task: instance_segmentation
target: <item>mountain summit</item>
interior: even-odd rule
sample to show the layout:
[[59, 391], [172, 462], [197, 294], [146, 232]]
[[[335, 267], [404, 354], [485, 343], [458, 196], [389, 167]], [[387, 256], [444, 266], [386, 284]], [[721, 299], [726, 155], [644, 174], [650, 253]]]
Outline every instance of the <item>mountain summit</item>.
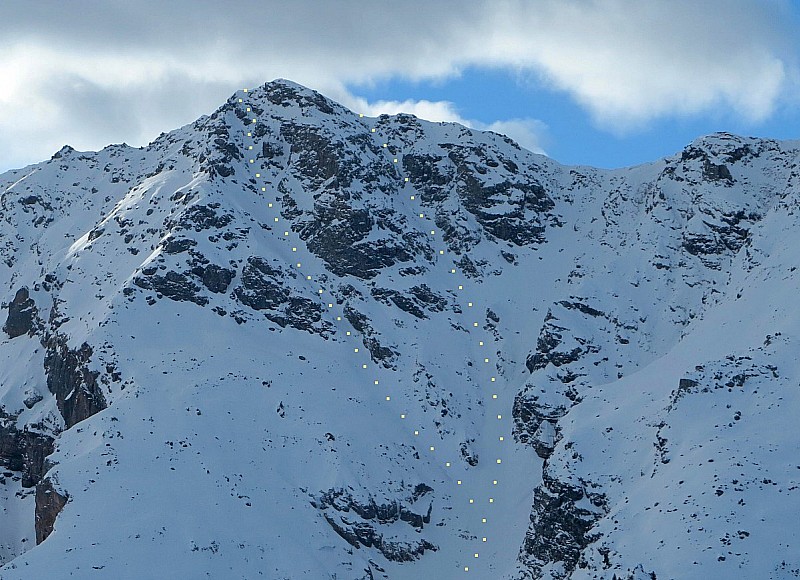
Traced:
[[564, 165], [522, 149], [508, 137], [405, 115], [364, 117], [296, 83], [279, 80], [234, 95], [215, 112], [139, 148], [116, 144], [97, 152], [78, 152], [67, 145], [46, 162], [0, 175], [0, 505], [0, 578], [38, 578], [508, 578], [790, 578], [800, 576], [798, 432], [800, 320], [794, 301], [800, 292], [799, 143], [714, 134], [651, 164], [611, 171]]

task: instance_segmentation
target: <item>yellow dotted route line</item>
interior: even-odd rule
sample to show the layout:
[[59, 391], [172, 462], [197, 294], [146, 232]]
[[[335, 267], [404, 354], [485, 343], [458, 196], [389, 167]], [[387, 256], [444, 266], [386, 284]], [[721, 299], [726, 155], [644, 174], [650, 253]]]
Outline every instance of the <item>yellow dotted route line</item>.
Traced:
[[[415, 429], [413, 433], [415, 437], [420, 435], [420, 429]], [[460, 283], [457, 287], [459, 291], [464, 291], [464, 285]], [[361, 347], [354, 347], [354, 354], [359, 354]], [[475, 498], [468, 498], [469, 504], [475, 505]], [[486, 543], [489, 539], [485, 536], [481, 536], [481, 542]], [[456, 486], [461, 486], [464, 482], [460, 479], [456, 481]], [[401, 412], [400, 417], [404, 421], [408, 415]], [[485, 347], [485, 341], [478, 341], [478, 346]], [[426, 216], [423, 211], [418, 217], [425, 220]], [[468, 309], [474, 307], [473, 302], [467, 302]], [[382, 149], [388, 149], [388, 143], [382, 143]], [[249, 158], [249, 164], [255, 164], [255, 158]], [[409, 177], [403, 177], [403, 183], [409, 183]], [[490, 363], [490, 358], [484, 356], [484, 363]], [[391, 395], [385, 395], [385, 401], [391, 401]], [[488, 503], [493, 504], [495, 499], [489, 496]], [[486, 524], [488, 519], [482, 516], [481, 523]], [[452, 466], [451, 462], [447, 461], [444, 466], [448, 468]], [[256, 179], [262, 177], [260, 172], [255, 172]], [[410, 200], [415, 201], [417, 196], [410, 194]], [[435, 236], [437, 230], [431, 229], [430, 235]], [[451, 267], [450, 274], [456, 274], [457, 270]], [[343, 317], [336, 315], [336, 321], [341, 322]], [[491, 395], [493, 400], [499, 399], [496, 393]], [[434, 452], [436, 448], [430, 444], [429, 451]], [[334, 302], [327, 303], [329, 309], [333, 308]], [[496, 464], [502, 464], [502, 459], [497, 457]], [[479, 557], [479, 552], [473, 552], [474, 559]], [[257, 122], [257, 118], [253, 117], [250, 123], [254, 124]], [[248, 145], [247, 151], [253, 151], [253, 145]], [[398, 157], [393, 157], [393, 163], [399, 163]], [[439, 249], [439, 255], [445, 255], [445, 250]], [[346, 336], [352, 336], [352, 331], [346, 330]], [[379, 379], [374, 379], [373, 384], [380, 385]], [[362, 364], [361, 369], [368, 369], [368, 364]], [[463, 570], [469, 573], [470, 567], [466, 565]], [[302, 263], [297, 261], [296, 267], [301, 269]], [[325, 289], [319, 289], [318, 294], [322, 296]], [[284, 234], [284, 239], [289, 237], [288, 229]], [[498, 485], [498, 480], [494, 479], [491, 485]], [[247, 137], [252, 137], [252, 131], [247, 131]], [[261, 191], [266, 193], [266, 186], [261, 186]], [[307, 274], [306, 279], [311, 282], [312, 276]], [[479, 327], [479, 322], [473, 322], [473, 327]], [[502, 421], [502, 415], [497, 413], [497, 419]], [[250, 107], [246, 107], [246, 113], [252, 112]], [[272, 208], [274, 203], [269, 202], [267, 207]], [[498, 441], [503, 442], [505, 437], [500, 436]], [[297, 252], [297, 247], [292, 247], [292, 252]], [[491, 382], [496, 382], [496, 377], [492, 376]], [[243, 99], [239, 97], [238, 102], [243, 104]], [[279, 222], [279, 218], [275, 216], [274, 221]], [[248, 89], [243, 89], [243, 93], [248, 93]], [[376, 133], [374, 126], [370, 132]], [[365, 117], [361, 113], [360, 118]]]
[[[469, 505], [475, 505], [475, 498], [468, 498]], [[464, 291], [464, 284], [458, 284], [458, 291]], [[467, 308], [474, 308], [474, 302], [467, 302]], [[494, 497], [488, 497], [488, 504], [494, 504]], [[481, 536], [481, 542], [486, 543], [489, 539], [485, 536]], [[487, 517], [482, 517], [480, 523], [487, 524]], [[450, 268], [450, 274], [457, 274], [456, 268]], [[472, 556], [477, 559], [481, 553], [475, 551]], [[478, 341], [478, 345], [481, 347], [485, 346], [485, 341]], [[459, 487], [464, 483], [463, 480], [457, 480], [456, 483]], [[470, 571], [470, 567], [465, 564], [464, 569], [465, 573]], [[490, 363], [490, 358], [484, 356], [484, 363]], [[496, 458], [496, 464], [502, 464], [502, 458]], [[493, 400], [497, 400], [498, 396], [496, 393], [491, 395]], [[493, 479], [491, 485], [497, 485], [499, 480]], [[426, 217], [424, 213], [419, 213], [419, 217], [423, 219]], [[439, 250], [439, 255], [445, 255], [445, 250]], [[473, 327], [479, 327], [479, 322], [473, 322]], [[502, 414], [497, 414], [497, 419], [502, 421]], [[412, 194], [409, 199], [413, 201], [417, 198]], [[492, 376], [490, 382], [496, 382], [496, 377]], [[451, 467], [451, 462], [445, 462], [446, 467]], [[500, 436], [498, 441], [503, 442], [505, 437]], [[403, 182], [409, 182], [409, 178], [405, 177]], [[382, 148], [387, 148], [388, 143], [384, 143]], [[431, 235], [435, 235], [435, 230], [430, 230]], [[397, 158], [394, 158], [394, 163], [397, 163]], [[376, 132], [373, 127], [372, 132]], [[417, 435], [418, 431], [413, 433]], [[430, 450], [433, 451], [433, 446]]]

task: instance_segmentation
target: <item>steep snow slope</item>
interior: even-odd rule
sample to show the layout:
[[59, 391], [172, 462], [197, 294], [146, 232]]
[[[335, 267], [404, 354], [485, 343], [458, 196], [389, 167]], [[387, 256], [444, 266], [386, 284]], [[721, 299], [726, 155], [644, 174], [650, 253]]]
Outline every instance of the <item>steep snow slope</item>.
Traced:
[[733, 577], [790, 577], [798, 572], [795, 509], [798, 468], [792, 461], [797, 397], [794, 246], [798, 145], [719, 134], [698, 140], [676, 156], [644, 166], [611, 171], [562, 166], [496, 135], [404, 116], [365, 118], [286, 80], [232, 96], [219, 110], [140, 149], [120, 145], [85, 154], [65, 147], [47, 162], [0, 176], [0, 287], [7, 315], [0, 341], [0, 459], [8, 469], [3, 477], [2, 578], [114, 577], [336, 578]]

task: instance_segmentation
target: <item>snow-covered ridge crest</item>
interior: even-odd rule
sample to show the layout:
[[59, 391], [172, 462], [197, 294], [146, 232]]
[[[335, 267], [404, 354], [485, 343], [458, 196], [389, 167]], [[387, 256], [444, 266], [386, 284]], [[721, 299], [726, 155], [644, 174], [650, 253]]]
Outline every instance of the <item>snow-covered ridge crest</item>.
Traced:
[[796, 527], [798, 468], [790, 457], [796, 445], [798, 319], [791, 305], [797, 291], [798, 143], [720, 134], [700, 138], [675, 155], [649, 164], [611, 171], [563, 165], [520, 148], [507, 137], [403, 115], [366, 118], [295, 82], [280, 80], [232, 95], [218, 110], [139, 149], [117, 144], [93, 153], [65, 147], [46, 162], [0, 176], [0, 463], [0, 497], [8, 523], [0, 536], [2, 578], [85, 576], [88, 569], [108, 577], [429, 578], [791, 577], [798, 574]]

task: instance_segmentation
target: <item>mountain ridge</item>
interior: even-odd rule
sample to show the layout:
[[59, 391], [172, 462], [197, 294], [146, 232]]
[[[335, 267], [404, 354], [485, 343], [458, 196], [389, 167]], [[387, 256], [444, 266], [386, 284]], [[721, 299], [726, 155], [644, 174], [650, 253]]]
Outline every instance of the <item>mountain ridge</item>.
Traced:
[[[763, 403], [787, 426], [798, 401], [786, 390], [798, 371], [790, 356], [797, 320], [773, 311], [794, 289], [794, 255], [770, 233], [792, 234], [800, 144], [716, 134], [699, 139], [665, 160], [619, 170], [568, 167], [520, 148], [506, 137], [401, 115], [364, 118], [298, 84], [280, 80], [233, 96], [218, 110], [143, 147], [111, 146], [93, 154], [64, 147], [48, 162], [0, 175], [0, 279], [7, 316], [2, 339], [0, 458], [8, 470], [1, 502], [14, 525], [2, 538], [3, 578], [79, 573], [95, 568], [120, 578], [157, 574], [289, 577], [416, 578], [428, 575], [521, 578], [730, 577], [734, 564], [747, 575], [793, 577], [792, 545], [737, 502], [715, 513], [704, 489], [715, 484], [714, 500], [741, 495], [780, 522], [766, 478], [779, 483], [785, 512], [797, 504], [794, 474], [750, 440], [779, 451], [792, 445], [752, 427]], [[682, 434], [692, 431], [720, 456], [691, 479], [682, 473], [697, 454]], [[715, 428], [769, 465], [738, 467]], [[708, 427], [680, 402], [692, 400], [723, 427]], [[644, 478], [665, 485], [654, 501], [672, 506], [656, 515]], [[136, 515], [115, 527], [103, 506]], [[753, 324], [734, 323], [745, 302]], [[684, 533], [702, 507], [711, 515]], [[778, 545], [770, 558], [749, 545]], [[679, 473], [692, 490], [671, 490]], [[731, 324], [739, 337], [716, 335]], [[714, 532], [714, 549], [699, 545]]]

